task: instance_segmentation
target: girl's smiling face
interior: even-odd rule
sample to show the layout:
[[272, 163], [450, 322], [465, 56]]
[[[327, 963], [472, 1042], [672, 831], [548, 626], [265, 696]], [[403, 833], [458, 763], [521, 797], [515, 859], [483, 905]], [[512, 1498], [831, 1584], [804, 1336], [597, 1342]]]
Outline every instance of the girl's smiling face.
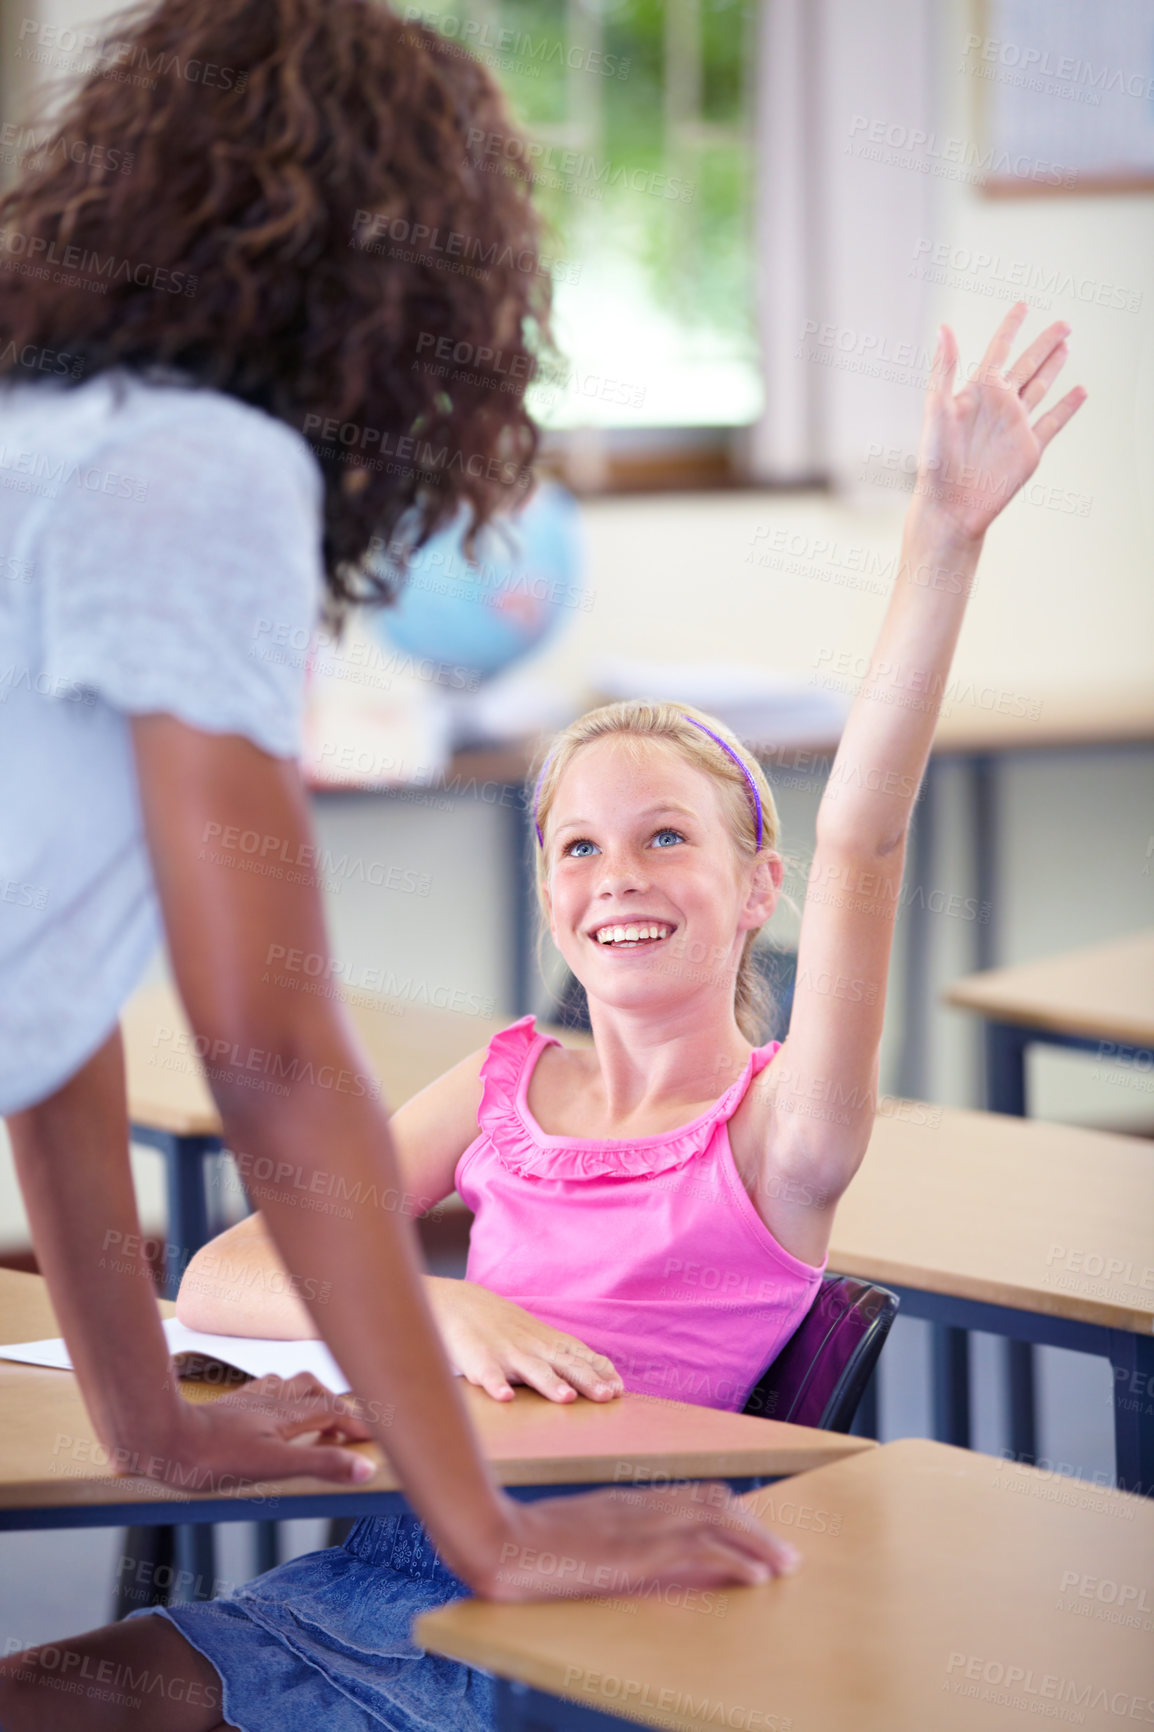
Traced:
[[765, 850], [756, 862], [737, 850], [714, 779], [664, 741], [612, 734], [582, 747], [562, 773], [548, 813], [546, 899], [552, 936], [567, 964], [591, 996], [622, 1009], [676, 1002], [706, 989], [728, 994], [730, 1003], [745, 936], [772, 914], [781, 880], [781, 858]]

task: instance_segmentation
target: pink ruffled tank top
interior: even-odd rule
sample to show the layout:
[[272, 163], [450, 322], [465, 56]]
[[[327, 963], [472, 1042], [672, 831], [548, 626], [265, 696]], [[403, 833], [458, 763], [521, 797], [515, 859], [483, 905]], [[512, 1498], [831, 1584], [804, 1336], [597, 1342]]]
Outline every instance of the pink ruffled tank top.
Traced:
[[780, 1246], [758, 1215], [741, 1182], [729, 1144], [728, 1123], [752, 1081], [780, 1049], [777, 1041], [754, 1050], [740, 1076], [708, 1110], [690, 1123], [659, 1135], [618, 1142], [545, 1134], [527, 1106], [529, 1080], [540, 1053], [556, 1039], [537, 1031], [529, 1015], [493, 1037], [483, 1064], [478, 1136], [459, 1159], [456, 1188], [474, 1216], [466, 1275], [611, 1358], [629, 1391], [739, 1412], [766, 1368], [793, 1334], [813, 1301], [824, 1269], [804, 1263]]

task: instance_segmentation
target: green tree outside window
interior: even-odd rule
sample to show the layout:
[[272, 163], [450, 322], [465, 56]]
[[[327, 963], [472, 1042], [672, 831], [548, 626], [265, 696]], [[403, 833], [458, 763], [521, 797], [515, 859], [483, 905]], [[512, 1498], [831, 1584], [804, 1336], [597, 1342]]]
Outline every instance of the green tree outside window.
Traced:
[[546, 428], [733, 426], [756, 420], [763, 402], [754, 318], [751, 149], [755, 6], [752, 0], [462, 0], [461, 4], [421, 6], [419, 17], [479, 56], [501, 82], [515, 117], [546, 152], [535, 163], [537, 204], [552, 225], [557, 336], [566, 361], [558, 376], [534, 384], [530, 402]]

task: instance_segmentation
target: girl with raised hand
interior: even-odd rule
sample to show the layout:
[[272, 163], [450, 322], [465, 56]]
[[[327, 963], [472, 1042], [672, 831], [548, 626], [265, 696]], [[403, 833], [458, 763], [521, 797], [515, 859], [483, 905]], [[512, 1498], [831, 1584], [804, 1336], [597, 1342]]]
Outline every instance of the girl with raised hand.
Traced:
[[[759, 1044], [751, 947], [777, 902], [783, 875], [773, 797], [758, 763], [717, 719], [671, 703], [623, 702], [589, 713], [557, 738], [534, 787], [540, 901], [553, 940], [587, 994], [594, 1047], [567, 1049], [523, 1018], [406, 1104], [390, 1121], [405, 1188], [434, 1202], [456, 1189], [475, 1212], [465, 1281], [425, 1279], [446, 1346], [464, 1375], [504, 1401], [521, 1381], [555, 1400], [610, 1399], [623, 1388], [737, 1410], [808, 1310], [822, 1275], [835, 1207], [863, 1157], [873, 1126], [886, 985], [910, 819], [985, 532], [1086, 396], [1077, 387], [1031, 425], [1030, 417], [1063, 368], [1068, 327], [1055, 323], [1006, 366], [1026, 306], [1017, 305], [996, 331], [977, 377], [953, 395], [958, 345], [943, 327], [927, 399], [918, 475], [895, 584], [866, 678], [853, 704], [818, 815], [816, 848], [802, 920], [792, 1021], [784, 1043]], [[417, 1650], [407, 1636], [413, 1616], [466, 1590], [414, 1518], [366, 1518], [343, 1546], [284, 1564], [227, 1600], [148, 1613], [55, 1647], [197, 1683], [212, 1707], [149, 1705], [142, 1720], [88, 1705], [78, 1727], [149, 1727], [151, 1732], [281, 1732], [492, 1728], [491, 1683], [485, 1674]], [[312, 1332], [310, 1317], [280, 1283], [252, 1279], [279, 1268], [270, 1237], [254, 1215], [207, 1248], [188, 1270], [179, 1304], [185, 1321], [209, 1330], [292, 1335]], [[36, 1654], [9, 1661], [0, 1714], [12, 1732], [38, 1726]], [[813, 1115], [812, 1102], [836, 1097], [838, 1114]], [[506, 1587], [519, 1583], [524, 1561], [512, 1555]]]

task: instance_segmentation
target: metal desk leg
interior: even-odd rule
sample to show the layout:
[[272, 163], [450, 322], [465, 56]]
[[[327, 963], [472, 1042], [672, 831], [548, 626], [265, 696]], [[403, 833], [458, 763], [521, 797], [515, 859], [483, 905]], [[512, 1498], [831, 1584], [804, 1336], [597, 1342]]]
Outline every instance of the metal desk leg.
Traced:
[[986, 1104], [989, 1111], [1018, 1116], [1027, 1116], [1025, 1064], [1025, 1052], [1032, 1039], [1032, 1032], [1024, 1026], [989, 1021], [986, 1026]]
[[131, 1142], [154, 1148], [164, 1156], [167, 1204], [165, 1298], [175, 1299], [183, 1273], [192, 1256], [213, 1236], [208, 1195], [207, 1160], [222, 1150], [221, 1138], [213, 1135], [179, 1135], [135, 1123], [131, 1128]]
[[1008, 1339], [1005, 1344], [1005, 1365], [1009, 1442], [1015, 1460], [1031, 1466], [1037, 1462], [1036, 1381], [1036, 1350], [1032, 1343]]
[[272, 1521], [253, 1523], [255, 1568], [258, 1574], [264, 1574], [279, 1564], [279, 1525]]
[[932, 1403], [933, 1433], [936, 1440], [964, 1448], [971, 1448], [971, 1422], [968, 1330], [953, 1326], [935, 1323], [932, 1327], [931, 1347], [932, 1361]]
[[973, 971], [981, 971], [994, 967], [998, 945], [998, 841], [996, 791], [996, 768], [994, 759], [986, 755], [976, 755], [969, 760], [971, 832], [972, 830], [974, 896], [978, 906], [973, 945]]
[[[193, 1255], [211, 1238], [207, 1161], [222, 1148], [218, 1137], [172, 1137], [166, 1152], [168, 1211], [168, 1255], [166, 1265], [166, 1297], [175, 1299], [184, 1272]], [[211, 1599], [215, 1577], [215, 1532], [210, 1524], [188, 1524], [174, 1530], [178, 1588], [190, 1599]]]
[[209, 1524], [189, 1524], [176, 1528], [166, 1525], [128, 1527], [124, 1532], [124, 1540], [115, 1583], [114, 1620], [118, 1620], [141, 1608], [213, 1599], [217, 1584], [214, 1571], [213, 1527]]
[[1154, 1338], [1121, 1331], [1110, 1331], [1110, 1357], [1114, 1378], [1116, 1477], [1118, 1488], [1145, 1496], [1154, 1496]]
[[117, 1564], [114, 1586], [113, 1619], [118, 1621], [138, 1609], [169, 1604], [175, 1573], [175, 1530], [170, 1526], [151, 1526], [141, 1525], [122, 1529], [121, 1554]]
[[215, 1563], [215, 1532], [211, 1523], [188, 1523], [175, 1529], [177, 1573], [174, 1586], [184, 1601], [203, 1601], [213, 1599], [216, 1582]]
[[[990, 1021], [986, 1026], [986, 1100], [988, 1110], [1018, 1116], [1027, 1115], [1025, 1053], [1033, 1035], [1027, 1027]], [[1032, 1343], [1011, 1340], [1006, 1343], [1005, 1364], [1009, 1442], [1015, 1460], [1032, 1465], [1037, 1459], [1036, 1384], [1036, 1354]]]
[[[970, 800], [974, 864], [974, 887], [979, 913], [975, 928], [973, 965], [976, 972], [994, 967], [997, 953], [998, 915], [996, 768], [991, 756], [974, 756], [970, 762]], [[1021, 1116], [1026, 1116], [1025, 1053], [1030, 1031], [1007, 1024], [986, 1024], [986, 1109]], [[1009, 1444], [1016, 1460], [1031, 1464], [1036, 1461], [1036, 1355], [1032, 1343], [1010, 1340], [1004, 1345]]]

